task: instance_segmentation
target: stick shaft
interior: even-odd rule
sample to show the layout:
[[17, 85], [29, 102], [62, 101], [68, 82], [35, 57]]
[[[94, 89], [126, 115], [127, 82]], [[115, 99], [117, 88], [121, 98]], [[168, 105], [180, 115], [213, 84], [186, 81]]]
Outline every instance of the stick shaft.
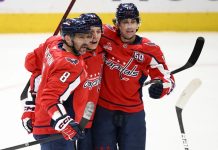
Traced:
[[57, 35], [59, 33], [61, 22], [62, 24], [63, 20], [65, 20], [69, 14], [72, 8], [73, 7], [76, 0], [71, 0], [71, 2], [68, 7], [64, 14], [57, 27], [53, 35]]
[[[56, 140], [63, 138], [62, 134], [57, 134], [59, 135], [54, 135], [50, 137], [41, 139], [35, 141], [29, 142], [22, 144], [18, 145], [3, 149], [1, 150], [13, 150], [22, 148], [31, 146], [33, 145], [45, 143]], [[81, 128], [81, 129], [85, 129], [85, 127], [88, 123], [94, 111], [95, 107], [94, 103], [90, 101], [86, 104], [86, 108], [85, 108], [83, 116], [79, 124]]]

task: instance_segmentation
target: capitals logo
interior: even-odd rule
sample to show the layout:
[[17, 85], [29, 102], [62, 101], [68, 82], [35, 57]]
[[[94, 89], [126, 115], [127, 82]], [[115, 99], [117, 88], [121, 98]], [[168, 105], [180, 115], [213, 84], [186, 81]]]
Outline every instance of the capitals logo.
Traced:
[[93, 87], [98, 87], [101, 83], [101, 78], [99, 75], [98, 77], [92, 79], [88, 79], [84, 84], [83, 87], [85, 88], [89, 88], [89, 90], [92, 90]]

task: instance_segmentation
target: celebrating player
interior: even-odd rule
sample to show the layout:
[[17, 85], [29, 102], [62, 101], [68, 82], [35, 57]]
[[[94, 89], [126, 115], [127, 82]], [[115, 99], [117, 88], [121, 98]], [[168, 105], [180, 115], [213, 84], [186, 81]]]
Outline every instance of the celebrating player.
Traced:
[[[24, 127], [29, 133], [33, 132], [34, 138], [38, 140], [44, 138], [58, 134], [62, 134], [65, 139], [56, 140], [40, 145], [42, 150], [74, 149], [74, 141], [82, 137], [84, 133], [77, 122], [81, 119], [86, 104], [88, 99], [88, 90], [84, 90], [83, 85], [87, 77], [87, 73], [85, 69], [85, 64], [81, 55], [82, 55], [86, 52], [88, 45], [92, 39], [92, 36], [90, 31], [90, 27], [82, 18], [76, 18], [74, 19], [66, 19], [61, 25], [61, 36], [53, 36], [48, 39], [36, 49], [26, 57], [25, 66], [32, 73], [31, 84], [32, 93], [38, 92], [37, 93], [35, 104], [35, 113], [34, 110], [34, 102], [25, 101], [25, 111], [22, 117]], [[42, 75], [41, 81], [38, 90], [34, 89], [34, 84], [39, 74]]]
[[100, 95], [94, 119], [93, 126], [94, 148], [104, 150], [117, 150], [117, 145], [120, 150], [145, 150], [146, 132], [145, 114], [142, 97], [142, 87], [144, 82], [148, 76], [153, 80], [157, 80], [161, 81], [151, 85], [148, 90], [150, 98], [158, 99], [171, 92], [174, 86], [174, 79], [169, 71], [159, 46], [151, 42], [146, 38], [135, 35], [139, 28], [140, 22], [139, 12], [136, 6], [132, 3], [123, 3], [118, 6], [116, 13], [115, 26], [104, 25], [104, 33], [99, 44], [105, 49], [106, 53], [105, 64], [104, 64]]
[[[83, 57], [86, 65], [87, 65], [87, 69], [88, 77], [83, 86], [84, 87], [89, 89], [88, 99], [94, 102], [95, 106], [97, 105], [97, 102], [99, 98], [100, 90], [100, 86], [102, 73], [103, 63], [103, 58], [104, 54], [102, 48], [98, 45], [101, 37], [102, 31], [102, 22], [100, 18], [94, 13], [88, 13], [84, 14], [81, 14], [80, 17], [86, 21], [91, 27], [91, 31], [93, 38], [91, 42], [89, 43], [87, 52], [86, 53]], [[92, 150], [93, 146], [91, 129], [93, 117], [94, 117], [94, 113], [93, 112], [92, 118], [89, 123], [86, 127], [85, 131], [86, 133], [86, 137], [85, 135], [84, 139], [79, 139], [77, 145], [78, 146], [77, 150]]]

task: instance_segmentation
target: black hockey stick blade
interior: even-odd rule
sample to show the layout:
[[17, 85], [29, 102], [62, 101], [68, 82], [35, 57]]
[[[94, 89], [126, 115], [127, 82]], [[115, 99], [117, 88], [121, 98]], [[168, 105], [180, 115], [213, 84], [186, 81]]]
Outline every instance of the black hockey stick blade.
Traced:
[[[171, 74], [175, 74], [191, 67], [194, 66], [198, 59], [200, 55], [204, 45], [205, 39], [202, 37], [198, 37], [195, 44], [194, 48], [191, 54], [191, 55], [186, 63], [181, 67], [174, 70], [169, 73]], [[154, 83], [161, 82], [161, 81], [157, 79], [158, 80], [152, 80], [145, 82], [144, 82], [143, 86], [145, 86], [149, 84]]]
[[204, 44], [205, 41], [203, 37], [198, 37], [196, 41], [195, 45], [190, 57], [189, 58], [185, 65], [177, 69], [172, 71], [171, 74], [175, 74], [179, 72], [189, 68], [193, 66], [194, 66], [198, 59], [200, 55], [203, 48]]
[[[40, 139], [35, 141], [29, 142], [22, 144], [18, 145], [3, 149], [1, 150], [13, 150], [27, 147], [32, 146], [38, 144], [46, 143], [52, 141], [57, 140], [62, 138], [64, 137], [60, 134], [57, 135], [56, 135], [46, 138]], [[83, 116], [79, 124], [81, 128], [81, 129], [85, 129], [85, 126], [88, 124], [89, 120], [90, 120], [95, 108], [95, 106], [93, 102], [89, 101], [86, 105], [86, 108], [85, 108]]]

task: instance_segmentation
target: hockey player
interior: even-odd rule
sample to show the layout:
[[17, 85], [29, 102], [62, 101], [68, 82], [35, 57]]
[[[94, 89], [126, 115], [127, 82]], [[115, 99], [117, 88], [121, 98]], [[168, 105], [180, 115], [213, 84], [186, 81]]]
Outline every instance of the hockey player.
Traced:
[[[103, 63], [103, 58], [104, 54], [101, 47], [99, 46], [98, 45], [101, 37], [102, 31], [102, 22], [100, 18], [94, 13], [88, 13], [84, 14], [81, 14], [80, 17], [90, 24], [91, 28], [91, 31], [93, 38], [89, 45], [88, 44], [88, 49], [86, 53], [83, 56], [86, 66], [87, 64], [87, 69], [88, 77], [84, 83], [83, 87], [88, 88], [89, 90], [88, 99], [94, 102], [95, 106], [97, 105], [97, 102], [99, 98], [100, 90], [100, 86], [102, 73]], [[93, 145], [92, 140], [92, 135], [91, 131], [92, 121], [94, 116], [94, 112], [92, 116], [92, 117], [85, 130], [86, 134], [86, 135], [83, 139], [79, 139], [77, 145], [78, 146], [77, 150], [92, 150]]]
[[169, 71], [159, 46], [151, 42], [146, 38], [136, 35], [136, 33], [139, 28], [140, 23], [139, 12], [136, 6], [132, 3], [121, 3], [118, 7], [116, 13], [115, 26], [113, 27], [106, 25], [104, 27], [104, 33], [99, 44], [106, 50], [106, 58], [104, 66], [101, 87], [100, 96], [93, 123], [93, 140], [95, 149], [106, 150], [117, 150], [117, 146], [119, 150], [145, 150], [146, 132], [145, 114], [142, 97], [142, 86], [148, 76], [153, 80], [157, 80], [161, 81], [150, 85], [148, 89], [149, 95], [151, 98], [158, 99], [170, 93], [174, 86], [174, 79]]
[[77, 122], [79, 122], [81, 118], [88, 99], [88, 92], [83, 87], [83, 83], [87, 77], [87, 73], [85, 69], [85, 65], [82, 56], [86, 51], [89, 44], [92, 38], [89, 25], [81, 18], [77, 18], [73, 19], [66, 19], [61, 26], [61, 36], [52, 36], [31, 53], [27, 55], [25, 66], [29, 71], [33, 73], [31, 80], [32, 82], [40, 73], [42, 76], [38, 91], [32, 88], [33, 93], [37, 92], [35, 112], [34, 112], [34, 107], [31, 107], [33, 103], [26, 102], [26, 108], [22, 118], [24, 127], [29, 133], [33, 132], [34, 138], [38, 140], [44, 138], [58, 134], [62, 134], [64, 138], [59, 140], [52, 141], [41, 145], [41, 149], [45, 150], [74, 149], [74, 141], [85, 135], [83, 131], [79, 126]]

